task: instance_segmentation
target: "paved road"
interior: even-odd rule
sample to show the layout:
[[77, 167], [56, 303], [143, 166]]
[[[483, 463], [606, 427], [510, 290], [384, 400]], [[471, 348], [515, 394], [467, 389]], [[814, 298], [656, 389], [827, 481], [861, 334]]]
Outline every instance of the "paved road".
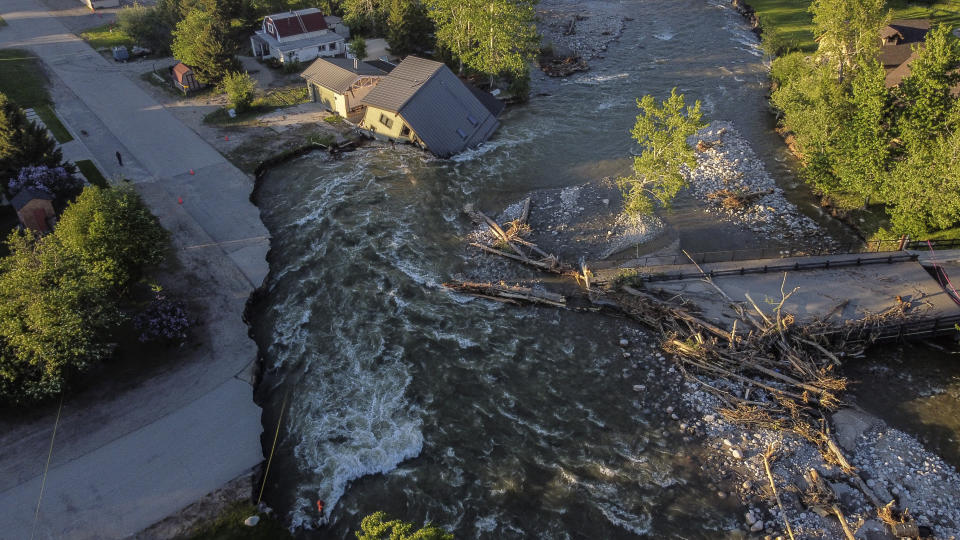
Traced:
[[[177, 352], [170, 365], [139, 386], [111, 396], [84, 396], [66, 400], [36, 528], [36, 538], [121, 538], [134, 534], [250, 469], [262, 460], [260, 410], [253, 402], [248, 370], [257, 353], [241, 317], [245, 299], [267, 274], [268, 235], [248, 197], [253, 183], [129, 79], [126, 73], [89, 48], [35, 0], [1, 0], [0, 14], [9, 25], [0, 29], [0, 48], [26, 48], [44, 59], [51, 72], [57, 111], [109, 178], [128, 177], [172, 235], [179, 261], [178, 286], [206, 306], [203, 325], [194, 331], [205, 337], [199, 349]], [[52, 413], [32, 421], [12, 424], [0, 437], [0, 539], [31, 539], [42, 474], [54, 418]], [[119, 168], [113, 153], [122, 152], [125, 166]]]

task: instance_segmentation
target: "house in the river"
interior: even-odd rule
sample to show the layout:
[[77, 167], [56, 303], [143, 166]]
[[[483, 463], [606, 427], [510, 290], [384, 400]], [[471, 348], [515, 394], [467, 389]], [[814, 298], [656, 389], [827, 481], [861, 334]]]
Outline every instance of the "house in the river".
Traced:
[[446, 157], [477, 145], [487, 140], [499, 125], [497, 118], [504, 106], [500, 101], [462, 81], [442, 63], [412, 56], [408, 56], [387, 75], [381, 78], [360, 102], [366, 109], [359, 126], [364, 132], [377, 138], [416, 144], [441, 157]]
[[362, 62], [356, 59], [339, 58], [321, 59], [314, 61], [301, 75], [307, 82], [312, 101], [321, 103], [329, 110], [354, 122], [359, 122], [362, 108], [360, 102], [394, 66], [385, 62]]
[[[319, 57], [329, 57], [346, 54], [345, 40], [349, 33], [338, 17], [326, 17], [318, 8], [308, 8], [288, 12], [269, 15], [263, 18], [262, 29], [256, 31], [251, 38], [251, 47], [254, 56], [266, 59], [273, 58], [284, 64], [310, 61]], [[339, 27], [344, 34], [336, 32]]]

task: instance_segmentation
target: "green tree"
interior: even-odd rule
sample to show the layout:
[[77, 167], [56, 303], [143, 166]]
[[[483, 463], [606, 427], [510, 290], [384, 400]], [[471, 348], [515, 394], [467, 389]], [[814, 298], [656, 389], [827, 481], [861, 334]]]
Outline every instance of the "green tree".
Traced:
[[539, 37], [534, 20], [536, 0], [486, 0], [473, 17], [476, 30], [477, 41], [467, 52], [465, 62], [472, 69], [488, 75], [492, 87], [495, 76], [502, 74], [512, 77], [520, 76], [524, 74], [529, 64], [536, 56], [539, 51]]
[[348, 48], [350, 53], [359, 60], [363, 60], [366, 56], [366, 42], [364, 38], [358, 35], [352, 38], [348, 43]]
[[361, 531], [356, 531], [355, 534], [358, 540], [454, 540], [454, 535], [442, 529], [428, 524], [421, 529], [414, 531], [414, 525], [397, 520], [386, 521], [388, 517], [384, 512], [377, 512], [363, 518], [361, 525]]
[[884, 11], [885, 0], [813, 0], [809, 9], [813, 16], [814, 30], [818, 43], [818, 55], [826, 59], [835, 67], [838, 80], [843, 80], [846, 71], [853, 67], [858, 58], [874, 58], [880, 46], [879, 31], [889, 20], [891, 16], [889, 12]]
[[436, 31], [436, 41], [438, 46], [450, 52], [458, 64], [458, 73], [463, 74], [465, 58], [471, 46], [475, 43], [477, 27], [474, 23], [474, 19], [478, 10], [481, 6], [481, 0], [425, 0], [428, 15], [435, 25]]
[[892, 174], [885, 194], [893, 231], [899, 234], [923, 235], [936, 230], [948, 228], [960, 223], [960, 101], [956, 101], [946, 121], [947, 128], [930, 144], [914, 147], [904, 160], [898, 163]]
[[374, 35], [379, 35], [383, 27], [386, 14], [385, 4], [387, 0], [344, 0], [342, 5], [344, 14], [343, 18], [345, 23], [351, 28], [351, 33], [369, 32]]
[[388, 0], [386, 22], [387, 32], [386, 39], [392, 54], [401, 57], [433, 48], [432, 39], [433, 23], [427, 16], [425, 6], [418, 0]]
[[228, 97], [230, 106], [238, 112], [242, 112], [250, 108], [254, 98], [255, 92], [255, 82], [248, 72], [233, 72], [227, 74], [222, 83], [223, 88]]
[[960, 74], [954, 69], [960, 62], [960, 43], [950, 35], [950, 26], [938, 25], [928, 32], [924, 47], [916, 50], [917, 57], [910, 65], [911, 74], [904, 79], [895, 92], [896, 97], [902, 110], [897, 123], [901, 139], [908, 149], [919, 146], [925, 146], [945, 130], [948, 115], [956, 100], [950, 89], [960, 81]]
[[71, 174], [76, 171], [72, 164], [63, 163], [62, 153], [44, 128], [28, 120], [23, 110], [0, 92], [0, 181], [5, 189], [8, 180], [15, 177], [22, 168], [32, 166], [63, 167]]
[[696, 168], [695, 152], [686, 139], [708, 125], [702, 119], [699, 100], [692, 106], [686, 106], [684, 97], [673, 88], [669, 98], [658, 105], [653, 96], [647, 95], [636, 101], [640, 111], [631, 134], [642, 148], [641, 155], [633, 157], [633, 175], [619, 178], [618, 183], [624, 197], [625, 212], [632, 215], [652, 213], [656, 204], [668, 206], [676, 195], [687, 184], [682, 172], [682, 167]]
[[114, 289], [122, 291], [141, 278], [145, 268], [159, 264], [164, 259], [168, 246], [168, 234], [134, 191], [128, 187], [106, 188], [88, 186], [73, 203], [66, 208], [53, 234], [90, 276], [96, 276], [96, 281], [108, 284]]
[[889, 103], [889, 92], [885, 85], [885, 71], [880, 63], [875, 60], [870, 62], [863, 62], [851, 79], [849, 110], [845, 118], [836, 125], [834, 150], [832, 154], [835, 174], [842, 190], [862, 197], [865, 206], [884, 187], [890, 162]]
[[72, 252], [64, 248], [55, 234], [37, 238], [32, 235], [14, 232], [7, 241], [11, 254], [0, 262], [0, 393], [5, 401], [20, 404], [39, 400], [61, 393], [75, 374], [85, 371], [110, 354], [109, 333], [119, 321], [119, 311], [107, 284], [88, 274]]
[[171, 46], [172, 53], [175, 58], [194, 69], [198, 81], [205, 84], [216, 84], [232, 71], [236, 71], [240, 68], [231, 51], [228, 40], [226, 25], [220, 18], [202, 9], [194, 9], [181, 21], [176, 25]]
[[171, 21], [157, 6], [145, 6], [139, 3], [135, 3], [131, 6], [124, 7], [117, 14], [117, 23], [123, 32], [130, 36], [140, 45], [148, 48], [156, 53], [164, 55], [169, 53], [171, 42], [171, 33], [177, 21]]

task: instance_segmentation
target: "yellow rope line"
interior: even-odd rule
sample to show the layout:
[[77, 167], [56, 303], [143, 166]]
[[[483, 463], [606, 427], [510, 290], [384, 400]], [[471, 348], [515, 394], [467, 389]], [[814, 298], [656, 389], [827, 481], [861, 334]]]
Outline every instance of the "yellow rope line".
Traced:
[[31, 540], [33, 540], [36, 532], [36, 528], [38, 523], [39, 513], [43, 496], [46, 480], [52, 456], [52, 452], [56, 433], [61, 416], [63, 401], [63, 393], [61, 397], [57, 415], [52, 435], [49, 449], [41, 484], [41, 488], [35, 513], [33, 526], [31, 534]]
[[279, 433], [286, 404], [289, 388], [288, 388], [284, 395], [278, 420], [274, 438], [264, 475], [257, 501], [257, 507], [260, 504], [271, 464], [278, 438]]

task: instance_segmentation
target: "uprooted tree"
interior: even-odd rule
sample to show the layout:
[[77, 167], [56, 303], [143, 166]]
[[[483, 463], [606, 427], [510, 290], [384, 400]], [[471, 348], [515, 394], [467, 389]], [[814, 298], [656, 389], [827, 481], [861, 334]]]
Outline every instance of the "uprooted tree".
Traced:
[[637, 100], [637, 105], [640, 110], [631, 133], [642, 149], [641, 154], [634, 157], [631, 175], [618, 178], [617, 182], [623, 194], [625, 211], [630, 215], [651, 214], [657, 206], [668, 207], [675, 196], [687, 184], [682, 172], [683, 167], [693, 168], [697, 166], [694, 150], [688, 143], [686, 139], [709, 124], [703, 121], [699, 100], [691, 106], [686, 106], [684, 97], [673, 88], [669, 97], [658, 105], [652, 94]]

